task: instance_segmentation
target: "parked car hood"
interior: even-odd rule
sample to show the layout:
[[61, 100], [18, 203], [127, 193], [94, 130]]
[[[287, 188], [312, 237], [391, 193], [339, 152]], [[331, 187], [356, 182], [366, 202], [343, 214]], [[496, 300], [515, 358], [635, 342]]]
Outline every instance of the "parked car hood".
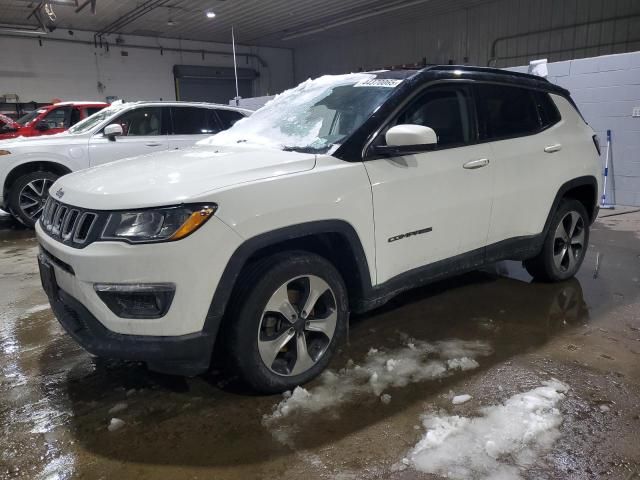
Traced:
[[99, 210], [127, 209], [180, 204], [203, 199], [208, 192], [238, 184], [311, 170], [315, 165], [315, 154], [288, 152], [272, 149], [241, 147], [196, 146], [184, 150], [160, 152], [118, 161], [76, 172], [60, 178], [50, 189], [50, 194], [70, 205]]
[[[2, 140], [0, 140], [0, 145], [4, 149], [9, 150], [13, 153], [35, 152], [46, 151], [51, 147], [55, 147], [67, 145], [75, 145], [81, 143], [87, 143], [87, 136], [83, 135], [72, 135], [65, 132], [55, 134], [29, 137], [23, 136]], [[21, 132], [18, 130], [18, 134]]]

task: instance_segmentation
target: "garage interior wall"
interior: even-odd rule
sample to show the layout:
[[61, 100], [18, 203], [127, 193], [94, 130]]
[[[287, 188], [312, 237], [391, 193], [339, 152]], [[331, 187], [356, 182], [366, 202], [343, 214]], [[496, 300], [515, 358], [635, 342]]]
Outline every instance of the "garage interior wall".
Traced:
[[[487, 66], [493, 56], [493, 65], [500, 67], [521, 65], [541, 55], [552, 61], [557, 61], [640, 50], [640, 0], [498, 0], [460, 8], [460, 2], [452, 1], [448, 12], [428, 16], [429, 1], [416, 6], [327, 29], [321, 34], [299, 37], [291, 40], [295, 45], [296, 82], [325, 73], [338, 73], [418, 63], [424, 59], [431, 64], [469, 64]], [[421, 15], [419, 8], [425, 8], [425, 14]]]
[[[193, 53], [160, 50], [160, 46], [167, 48], [231, 52], [231, 46], [225, 44], [130, 36], [120, 36], [125, 42], [121, 45], [110, 44], [108, 50], [81, 43], [53, 41], [57, 38], [75, 41], [93, 41], [93, 33], [76, 31], [72, 37], [65, 31], [57, 32], [41, 37], [41, 46], [38, 37], [16, 38], [0, 37], [0, 96], [7, 94], [17, 94], [22, 102], [34, 101], [47, 102], [55, 98], [63, 100], [104, 100], [108, 95], [131, 100], [175, 100], [175, 89], [173, 71], [174, 65], [194, 65], [228, 67], [233, 66], [232, 54], [221, 55]], [[251, 96], [273, 94], [293, 86], [293, 59], [291, 50], [279, 48], [238, 46], [238, 66], [242, 68], [252, 68], [260, 75], [253, 83]], [[132, 45], [144, 45], [158, 48], [153, 50], [133, 48]], [[259, 56], [264, 64], [254, 57], [242, 57], [242, 53], [251, 53]]]

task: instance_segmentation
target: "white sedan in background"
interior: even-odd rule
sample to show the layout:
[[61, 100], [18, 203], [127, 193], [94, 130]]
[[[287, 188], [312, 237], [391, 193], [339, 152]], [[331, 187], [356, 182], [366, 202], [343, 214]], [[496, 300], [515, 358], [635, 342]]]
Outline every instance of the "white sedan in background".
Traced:
[[215, 104], [178, 102], [134, 102], [114, 104], [78, 123], [67, 131], [58, 135], [0, 141], [0, 208], [6, 210], [24, 225], [32, 227], [41, 214], [49, 188], [58, 177], [74, 171], [129, 157], [166, 150], [176, 150], [193, 145], [198, 141], [228, 128], [240, 119], [251, 114], [250, 110]]

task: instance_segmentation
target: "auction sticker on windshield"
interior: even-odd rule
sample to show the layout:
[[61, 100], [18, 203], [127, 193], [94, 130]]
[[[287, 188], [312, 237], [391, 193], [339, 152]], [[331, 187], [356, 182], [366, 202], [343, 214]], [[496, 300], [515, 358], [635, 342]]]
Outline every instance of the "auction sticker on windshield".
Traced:
[[354, 87], [379, 87], [394, 88], [400, 84], [404, 80], [396, 79], [377, 79], [368, 79], [362, 80], [355, 84]]

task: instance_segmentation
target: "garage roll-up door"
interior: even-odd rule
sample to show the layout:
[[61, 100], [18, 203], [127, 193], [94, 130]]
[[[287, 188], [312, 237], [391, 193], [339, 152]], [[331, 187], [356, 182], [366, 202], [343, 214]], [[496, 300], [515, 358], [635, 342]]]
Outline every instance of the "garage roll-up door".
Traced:
[[[226, 104], [236, 96], [234, 70], [230, 67], [216, 67], [181, 65], [175, 65], [173, 69], [176, 91], [176, 99], [184, 101], [197, 101], [221, 103]], [[238, 68], [238, 84], [240, 96], [246, 98], [252, 96], [252, 82], [259, 75], [255, 70], [247, 68]]]

